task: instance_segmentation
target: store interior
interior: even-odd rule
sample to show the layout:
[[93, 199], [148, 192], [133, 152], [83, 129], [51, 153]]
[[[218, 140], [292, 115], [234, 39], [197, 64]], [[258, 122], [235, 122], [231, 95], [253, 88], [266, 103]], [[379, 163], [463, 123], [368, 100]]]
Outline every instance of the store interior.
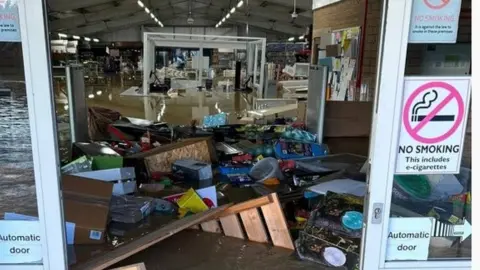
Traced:
[[[48, 0], [48, 12], [53, 94], [55, 105], [68, 258], [70, 269], [108, 269], [142, 263], [146, 269], [271, 269], [359, 269], [365, 197], [367, 190], [367, 169], [376, 90], [383, 0], [344, 0], [312, 10], [312, 1], [277, 0], [267, 1], [170, 1], [96, 0], [82, 1]], [[0, 42], [0, 52], [5, 60], [0, 63], [0, 125], [7, 127], [0, 137], [0, 216], [7, 220], [38, 218], [36, 201], [21, 43]], [[471, 130], [469, 117], [460, 175], [395, 175], [393, 187], [391, 217], [431, 217], [443, 224], [454, 225], [471, 219]], [[408, 44], [405, 76], [471, 76], [471, 0], [462, 0], [456, 44]], [[471, 237], [461, 242], [456, 236], [432, 238], [428, 260], [471, 259]]]

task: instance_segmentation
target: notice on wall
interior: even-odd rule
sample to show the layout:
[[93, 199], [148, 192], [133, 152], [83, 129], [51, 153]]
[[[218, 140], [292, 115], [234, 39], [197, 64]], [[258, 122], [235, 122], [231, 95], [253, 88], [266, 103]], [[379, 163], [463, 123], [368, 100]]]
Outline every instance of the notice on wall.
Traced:
[[40, 234], [40, 225], [38, 221], [0, 220], [0, 264], [14, 264], [37, 263], [42, 262], [42, 248]]
[[415, 0], [413, 3], [409, 39], [409, 43], [456, 43], [457, 39], [459, 20], [462, 0]]
[[0, 0], [0, 41], [5, 42], [21, 42], [21, 38], [20, 29], [18, 8], [17, 4], [17, 0]]
[[390, 218], [389, 229], [387, 241], [386, 261], [409, 260], [415, 260], [420, 261], [428, 259], [430, 240], [431, 238], [432, 218]]
[[405, 79], [400, 132], [396, 165], [396, 174], [455, 174], [459, 172], [462, 155], [471, 89], [470, 78], [443, 78], [439, 77], [427, 78], [418, 78], [412, 77]]

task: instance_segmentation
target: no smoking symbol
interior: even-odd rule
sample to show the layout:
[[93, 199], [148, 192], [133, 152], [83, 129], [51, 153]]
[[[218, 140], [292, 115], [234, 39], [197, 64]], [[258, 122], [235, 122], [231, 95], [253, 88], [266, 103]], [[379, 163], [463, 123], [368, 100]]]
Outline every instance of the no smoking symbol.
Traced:
[[[449, 138], [455, 133], [462, 123], [465, 110], [465, 106], [462, 97], [455, 87], [447, 83], [441, 82], [430, 82], [419, 87], [408, 97], [402, 115], [402, 121], [407, 132], [413, 139], [421, 143], [430, 144], [439, 143]], [[434, 122], [442, 122], [448, 128], [444, 131], [438, 130], [437, 135], [431, 137], [425, 136], [420, 134], [422, 130], [426, 128]], [[452, 114], [442, 116], [441, 111], [449, 104], [455, 105], [456, 111]], [[448, 93], [445, 97], [439, 98], [439, 90]], [[421, 110], [427, 110], [427, 113], [421, 115]]]
[[449, 4], [450, 0], [424, 0], [425, 3], [429, 8], [434, 9], [441, 9], [447, 5]]

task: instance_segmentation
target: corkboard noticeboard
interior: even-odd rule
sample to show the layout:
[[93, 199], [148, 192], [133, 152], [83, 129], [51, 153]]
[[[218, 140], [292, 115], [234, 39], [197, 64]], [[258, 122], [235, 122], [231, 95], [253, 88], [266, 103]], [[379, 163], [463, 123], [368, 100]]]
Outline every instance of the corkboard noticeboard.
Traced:
[[176, 160], [185, 159], [191, 159], [203, 162], [211, 163], [215, 161], [215, 151], [210, 138], [197, 138], [195, 139], [189, 139], [179, 142], [158, 147], [147, 152], [131, 156], [128, 158], [140, 159], [144, 159], [145, 165], [149, 172], [171, 172], [171, 166]]

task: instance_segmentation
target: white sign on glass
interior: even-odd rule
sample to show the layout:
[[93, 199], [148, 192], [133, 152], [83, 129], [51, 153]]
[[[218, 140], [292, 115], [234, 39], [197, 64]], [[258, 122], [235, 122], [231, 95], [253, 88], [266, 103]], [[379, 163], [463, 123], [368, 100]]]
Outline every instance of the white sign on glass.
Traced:
[[456, 43], [458, 30], [460, 10], [462, 0], [414, 0], [413, 3], [409, 39], [409, 43]]
[[40, 225], [38, 221], [24, 221], [4, 220], [0, 220], [0, 264], [14, 264], [37, 263], [41, 263], [42, 259], [42, 248], [40, 234]]
[[387, 241], [386, 261], [409, 260], [427, 260], [428, 258], [430, 241], [431, 238], [432, 218], [390, 218], [389, 231]]
[[396, 167], [395, 174], [457, 174], [460, 170], [467, 119], [471, 87], [469, 78], [448, 78], [434, 77], [430, 78], [408, 77], [404, 83], [404, 92]]
[[0, 41], [5, 42], [21, 42], [20, 26], [19, 19], [17, 0], [0, 0]]

